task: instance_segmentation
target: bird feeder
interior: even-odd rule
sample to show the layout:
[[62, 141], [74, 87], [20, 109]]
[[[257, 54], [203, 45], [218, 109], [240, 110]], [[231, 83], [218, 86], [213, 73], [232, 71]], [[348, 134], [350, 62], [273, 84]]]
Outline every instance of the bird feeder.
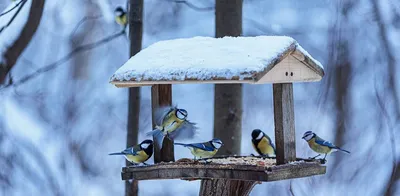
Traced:
[[[200, 37], [162, 41], [155, 43], [132, 57], [120, 68], [113, 75], [110, 82], [117, 87], [129, 87], [152, 86], [153, 127], [154, 125], [154, 108], [165, 105], [171, 105], [172, 99], [171, 84], [223, 83], [228, 84], [236, 83], [255, 84], [273, 84], [273, 96], [276, 152], [276, 159], [265, 159], [254, 157], [229, 157], [220, 162], [218, 158], [212, 159], [208, 162], [174, 161], [174, 153], [173, 142], [165, 140], [161, 151], [155, 149], [154, 156], [155, 165], [141, 166], [130, 166], [122, 169], [122, 180], [144, 180], [167, 179], [202, 180], [200, 195], [248, 195], [253, 187], [258, 182], [274, 181], [325, 174], [326, 167], [315, 161], [296, 158], [293, 89], [293, 82], [313, 82], [320, 81], [324, 75], [324, 70], [321, 64], [303, 49], [293, 38], [284, 36], [259, 36], [255, 37], [226, 37], [222, 38]], [[234, 162], [228, 161], [236, 158]]]

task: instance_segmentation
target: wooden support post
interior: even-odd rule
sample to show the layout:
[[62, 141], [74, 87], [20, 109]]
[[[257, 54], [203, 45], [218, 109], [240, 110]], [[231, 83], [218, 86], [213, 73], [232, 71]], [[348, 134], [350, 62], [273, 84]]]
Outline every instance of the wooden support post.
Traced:
[[294, 113], [293, 90], [293, 83], [284, 83], [282, 84], [273, 84], [274, 115], [275, 131], [276, 156], [277, 164], [284, 164], [296, 160], [295, 141], [295, 128]]
[[[155, 116], [155, 110], [159, 107], [166, 106], [170, 106], [172, 103], [172, 89], [171, 84], [164, 84], [160, 85], [153, 85], [151, 89], [152, 109], [152, 124], [153, 129], [154, 129], [156, 125]], [[174, 146], [173, 141], [165, 137], [164, 138], [164, 139], [162, 147], [161, 149], [157, 144], [157, 142], [154, 142], [154, 163], [166, 162], [175, 161], [174, 154]], [[155, 140], [154, 136], [152, 140]]]
[[209, 195], [216, 196], [245, 196], [249, 195], [256, 183], [256, 181], [247, 181], [235, 180], [219, 179], [216, 179], [212, 180], [202, 180], [201, 182], [201, 186], [199, 195], [202, 196], [211, 196]]

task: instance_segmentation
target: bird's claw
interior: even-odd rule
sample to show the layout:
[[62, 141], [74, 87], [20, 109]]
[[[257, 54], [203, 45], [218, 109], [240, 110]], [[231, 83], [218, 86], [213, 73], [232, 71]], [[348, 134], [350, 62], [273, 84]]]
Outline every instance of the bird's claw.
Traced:
[[320, 160], [321, 164], [324, 164], [328, 161], [326, 159], [322, 159]]

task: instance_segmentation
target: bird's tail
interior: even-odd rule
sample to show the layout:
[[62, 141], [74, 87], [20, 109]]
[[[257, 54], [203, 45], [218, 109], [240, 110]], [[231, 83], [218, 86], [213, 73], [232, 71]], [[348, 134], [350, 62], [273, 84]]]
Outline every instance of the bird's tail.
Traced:
[[164, 135], [162, 131], [156, 126], [156, 128], [155, 129], [151, 131], [146, 134], [148, 136], [153, 136], [155, 141], [158, 145], [160, 149], [161, 149], [164, 137]]
[[124, 153], [120, 152], [116, 152], [118, 153], [111, 153], [108, 155], [124, 155]]
[[180, 145], [186, 147], [187, 145], [188, 144], [178, 143], [174, 143], [174, 145]]
[[337, 149], [340, 151], [345, 152], [349, 154], [350, 154], [350, 152], [346, 150], [339, 148]]

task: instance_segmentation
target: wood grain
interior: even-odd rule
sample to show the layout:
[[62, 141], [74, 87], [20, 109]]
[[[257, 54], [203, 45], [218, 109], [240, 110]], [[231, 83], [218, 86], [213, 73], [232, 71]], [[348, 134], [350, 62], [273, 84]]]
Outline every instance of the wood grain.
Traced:
[[202, 180], [199, 195], [210, 196], [245, 196], [249, 195], [251, 191], [256, 184], [256, 182], [254, 181], [248, 181], [232, 180], [220, 179], [216, 179], [214, 180]]
[[320, 175], [326, 173], [326, 167], [317, 162], [305, 162], [304, 161], [267, 167], [252, 165], [217, 164], [209, 163], [210, 164], [194, 163], [181, 163], [177, 162], [171, 163], [163, 163], [146, 166], [132, 166], [123, 168], [121, 174], [123, 180], [133, 179], [138, 180], [175, 179], [196, 180], [202, 179], [204, 180], [213, 179], [221, 179], [247, 181], [262, 181], [266, 182], [305, 177], [315, 175]]
[[[172, 103], [172, 88], [170, 84], [159, 84], [161, 85], [156, 85], [152, 86], [151, 90], [152, 104], [152, 124], [153, 129], [154, 129], [156, 125], [155, 112], [158, 107], [166, 106], [170, 106]], [[153, 155], [155, 164], [156, 163], [165, 162], [175, 161], [174, 154], [174, 148], [173, 141], [165, 137], [164, 138], [162, 149], [158, 146], [157, 142], [154, 142], [154, 155]], [[153, 138], [153, 142], [155, 140], [154, 136]]]
[[276, 154], [277, 164], [284, 164], [296, 160], [295, 137], [295, 128], [294, 113], [293, 90], [293, 83], [285, 83], [283, 84], [273, 84], [274, 115], [275, 133]]

